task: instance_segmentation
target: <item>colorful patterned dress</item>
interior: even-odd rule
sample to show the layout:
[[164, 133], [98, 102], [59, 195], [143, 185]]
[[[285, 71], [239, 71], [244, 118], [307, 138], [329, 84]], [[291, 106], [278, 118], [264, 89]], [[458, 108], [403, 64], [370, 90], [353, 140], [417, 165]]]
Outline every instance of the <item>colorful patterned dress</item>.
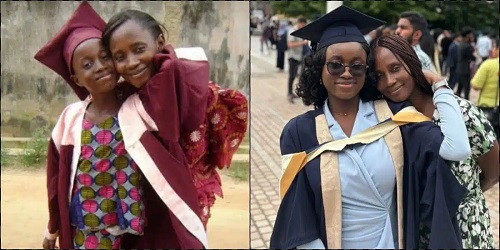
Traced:
[[74, 242], [74, 248], [97, 249], [115, 249], [120, 247], [121, 238], [124, 233], [142, 235], [145, 224], [145, 207], [141, 199], [143, 193], [141, 187], [141, 174], [137, 165], [126, 152], [117, 116], [106, 119], [98, 125], [84, 119], [81, 137], [81, 154], [78, 163], [70, 210], [71, 224], [76, 227]]
[[[481, 170], [476, 159], [488, 152], [493, 146], [495, 140], [496, 140], [494, 131], [491, 125], [486, 118], [483, 112], [469, 101], [458, 97], [456, 97], [462, 112], [469, 137], [469, 141], [472, 155], [464, 161], [454, 163], [451, 169], [459, 182], [468, 190], [466, 196], [458, 207], [457, 215], [458, 225], [462, 234], [463, 249], [494, 249], [494, 241], [492, 233], [490, 217], [485, 198], [480, 185], [480, 176]], [[427, 248], [429, 241], [428, 235], [429, 229], [421, 225], [421, 248]], [[440, 125], [439, 113], [435, 110], [433, 117], [434, 122], [438, 125]]]

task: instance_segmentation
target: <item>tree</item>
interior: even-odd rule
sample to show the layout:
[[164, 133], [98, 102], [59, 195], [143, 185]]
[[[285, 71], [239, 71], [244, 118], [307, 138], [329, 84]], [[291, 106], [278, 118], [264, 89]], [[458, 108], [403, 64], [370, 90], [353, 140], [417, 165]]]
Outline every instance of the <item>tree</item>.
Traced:
[[358, 1], [343, 1], [344, 5], [355, 9], [385, 21], [389, 24], [396, 24], [399, 18], [399, 14], [405, 11], [413, 11], [418, 12], [425, 16], [429, 24], [430, 28], [435, 28], [439, 27], [443, 29], [448, 29], [454, 31], [459, 31], [465, 26], [469, 26], [473, 28], [482, 30], [486, 29], [490, 29], [498, 34], [498, 20], [499, 5], [498, 1], [472, 1], [468, 2], [456, 1], [414, 1], [398, 2], [378, 1], [374, 2]]
[[[498, 25], [499, 1], [406, 1], [402, 2], [390, 1], [355, 1], [343, 0], [344, 5], [355, 9], [374, 17], [386, 21], [388, 25], [396, 24], [399, 18], [399, 14], [405, 11], [413, 11], [418, 12], [425, 16], [429, 24], [429, 28], [437, 28], [448, 29], [456, 32], [461, 30], [465, 26], [469, 26], [478, 30], [483, 30], [488, 29], [498, 35]], [[296, 17], [300, 15], [312, 20], [318, 15], [323, 15], [326, 11], [326, 1], [272, 1], [271, 5], [275, 14], [283, 14], [290, 17]]]
[[310, 20], [314, 19], [319, 15], [325, 14], [326, 8], [326, 1], [271, 1], [271, 5], [274, 13], [277, 14], [283, 14], [290, 17], [294, 17], [303, 16]]

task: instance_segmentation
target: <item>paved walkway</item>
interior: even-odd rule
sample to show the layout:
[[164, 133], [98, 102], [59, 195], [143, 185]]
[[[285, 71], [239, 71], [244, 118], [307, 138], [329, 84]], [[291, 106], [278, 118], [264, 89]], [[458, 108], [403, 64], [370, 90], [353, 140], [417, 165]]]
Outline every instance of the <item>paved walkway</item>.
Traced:
[[[260, 52], [260, 45], [258, 37], [251, 37], [251, 44], [251, 144], [251, 231], [251, 249], [269, 248], [269, 240], [279, 204], [278, 189], [280, 170], [280, 161], [279, 139], [282, 129], [288, 120], [312, 108], [306, 107], [297, 98], [295, 104], [288, 103], [286, 97], [288, 71], [279, 73], [276, 67], [276, 56], [273, 50], [270, 55]], [[486, 194], [492, 218], [496, 245], [498, 248], [498, 196], [498, 184]]]

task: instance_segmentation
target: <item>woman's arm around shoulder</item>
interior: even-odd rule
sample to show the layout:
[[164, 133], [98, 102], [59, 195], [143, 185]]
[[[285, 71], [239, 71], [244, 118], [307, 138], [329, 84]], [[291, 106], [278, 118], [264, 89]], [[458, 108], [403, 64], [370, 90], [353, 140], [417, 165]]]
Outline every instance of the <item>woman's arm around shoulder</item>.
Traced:
[[464, 119], [464, 116], [455, 96], [451, 89], [438, 89], [434, 94], [433, 100], [439, 114], [441, 123], [440, 127], [443, 134], [444, 138], [439, 151], [440, 156], [447, 160], [454, 161], [462, 161], [470, 157], [471, 153], [468, 134]]
[[[470, 156], [471, 152], [468, 139], [468, 134], [463, 117], [462, 111], [452, 90], [444, 86], [442, 86], [435, 91], [433, 97], [433, 102], [439, 113], [441, 125], [440, 125], [442, 134], [444, 135], [444, 139], [440, 147], [439, 152], [440, 156], [444, 159], [452, 161], [460, 161], [464, 160]], [[445, 80], [438, 74], [426, 70], [422, 70], [427, 80], [430, 84], [437, 84], [435, 83]]]

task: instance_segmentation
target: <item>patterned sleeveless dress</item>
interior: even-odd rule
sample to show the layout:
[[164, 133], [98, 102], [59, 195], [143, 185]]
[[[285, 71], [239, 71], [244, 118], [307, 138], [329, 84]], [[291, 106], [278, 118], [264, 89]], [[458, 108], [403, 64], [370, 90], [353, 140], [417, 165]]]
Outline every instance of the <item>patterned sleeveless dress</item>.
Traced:
[[98, 125], [84, 119], [81, 137], [81, 154], [78, 162], [75, 182], [70, 208], [70, 214], [71, 224], [76, 227], [74, 238], [74, 249], [113, 249], [120, 248], [121, 239], [124, 232], [142, 236], [145, 225], [145, 207], [141, 199], [143, 193], [141, 187], [141, 173], [136, 164], [126, 152], [117, 116], [106, 119]]
[[[458, 208], [457, 215], [458, 225], [462, 235], [463, 249], [494, 249], [494, 240], [491, 225], [491, 220], [485, 197], [480, 185], [480, 176], [481, 170], [477, 161], [477, 158], [485, 154], [493, 147], [495, 139], [495, 134], [491, 125], [482, 111], [469, 101], [456, 96], [456, 98], [462, 111], [469, 138], [470, 147], [472, 153], [470, 157], [463, 161], [453, 163], [451, 169], [458, 181], [467, 189], [467, 193]], [[429, 244], [429, 237], [430, 229], [424, 225], [420, 225], [420, 248], [427, 249]], [[433, 120], [436, 125], [440, 125], [439, 113], [435, 110]]]

